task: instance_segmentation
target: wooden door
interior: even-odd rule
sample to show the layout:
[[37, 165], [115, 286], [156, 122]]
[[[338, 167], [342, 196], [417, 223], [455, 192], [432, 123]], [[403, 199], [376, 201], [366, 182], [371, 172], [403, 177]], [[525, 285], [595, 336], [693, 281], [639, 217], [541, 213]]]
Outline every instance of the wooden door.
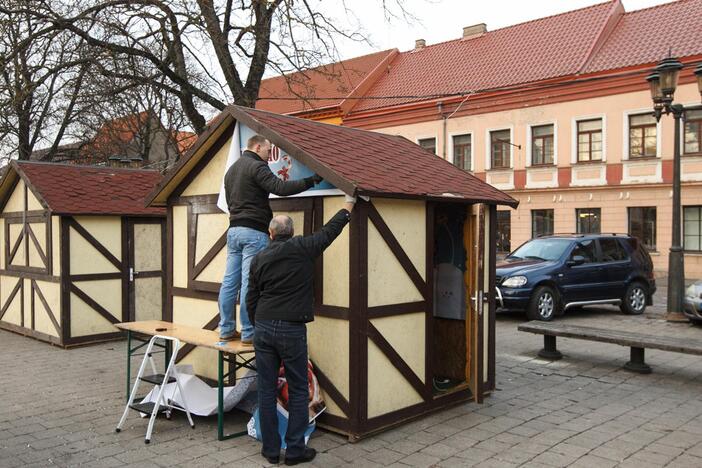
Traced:
[[127, 227], [128, 233], [129, 263], [128, 267], [129, 277], [129, 310], [128, 314], [129, 320], [161, 320], [163, 316], [163, 310], [165, 302], [165, 221], [158, 219], [150, 219], [130, 218]]

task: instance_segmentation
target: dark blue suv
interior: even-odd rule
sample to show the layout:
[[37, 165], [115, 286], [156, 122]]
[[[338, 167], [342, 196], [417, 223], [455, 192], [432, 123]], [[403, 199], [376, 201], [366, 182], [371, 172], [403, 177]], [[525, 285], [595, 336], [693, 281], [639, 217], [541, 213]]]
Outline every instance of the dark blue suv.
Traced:
[[548, 321], [574, 307], [599, 304], [616, 304], [627, 314], [641, 314], [651, 303], [656, 287], [651, 258], [646, 250], [636, 238], [627, 235], [603, 234], [572, 234], [540, 237], [526, 242], [496, 265], [496, 281], [498, 310], [511, 310], [526, 311], [528, 319]]

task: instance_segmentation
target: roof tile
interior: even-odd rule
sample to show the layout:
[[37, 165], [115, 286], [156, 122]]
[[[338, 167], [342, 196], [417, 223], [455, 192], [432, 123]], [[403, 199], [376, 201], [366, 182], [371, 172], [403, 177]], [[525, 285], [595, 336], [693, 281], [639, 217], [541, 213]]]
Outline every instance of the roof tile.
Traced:
[[26, 162], [15, 162], [20, 169], [29, 180], [31, 185], [46, 202], [54, 213], [61, 214], [147, 215], [164, 216], [166, 211], [162, 208], [144, 207], [145, 196], [158, 184], [162, 177], [158, 171], [101, 167], [48, 163]]

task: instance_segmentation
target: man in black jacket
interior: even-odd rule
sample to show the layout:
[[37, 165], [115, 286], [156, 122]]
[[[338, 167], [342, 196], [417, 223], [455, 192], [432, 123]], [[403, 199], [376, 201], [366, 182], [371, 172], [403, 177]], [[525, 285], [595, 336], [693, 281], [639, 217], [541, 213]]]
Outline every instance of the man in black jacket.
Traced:
[[348, 222], [355, 202], [354, 197], [348, 197], [345, 205], [319, 232], [303, 237], [293, 237], [294, 231], [292, 220], [287, 216], [277, 216], [271, 220], [269, 230], [271, 244], [254, 258], [251, 268], [247, 304], [251, 321], [255, 326], [254, 344], [256, 359], [259, 412], [263, 446], [261, 454], [271, 463], [278, 463], [281, 443], [278, 431], [278, 422], [276, 405], [278, 372], [282, 361], [288, 386], [288, 407], [289, 419], [285, 439], [287, 447], [285, 465], [294, 465], [312, 460], [316, 454], [315, 450], [305, 446], [304, 434], [309, 422], [308, 404], [309, 400], [307, 365], [308, 359], [307, 350], [306, 323], [314, 320], [313, 277], [315, 260], [337, 237]]
[[251, 259], [257, 253], [268, 245], [268, 225], [273, 217], [268, 198], [271, 193], [281, 196], [288, 196], [302, 192], [321, 182], [322, 178], [316, 175], [301, 180], [284, 181], [275, 176], [271, 171], [267, 163], [271, 148], [271, 143], [259, 134], [248, 139], [247, 148], [242, 155], [227, 171], [224, 178], [225, 195], [230, 215], [230, 225], [227, 235], [227, 257], [224, 277], [222, 281], [218, 299], [220, 318], [220, 340], [233, 340], [240, 336], [236, 331], [235, 316], [236, 299], [239, 294], [241, 329], [241, 340], [243, 344], [252, 345], [254, 329], [249, 320], [246, 308], [246, 299]]

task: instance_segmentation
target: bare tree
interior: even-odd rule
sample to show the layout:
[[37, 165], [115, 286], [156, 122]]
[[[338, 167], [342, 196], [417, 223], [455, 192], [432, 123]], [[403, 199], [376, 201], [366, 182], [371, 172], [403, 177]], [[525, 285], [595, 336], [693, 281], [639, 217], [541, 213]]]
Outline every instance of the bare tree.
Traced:
[[0, 148], [3, 154], [17, 154], [19, 159], [28, 159], [37, 145], [49, 146], [48, 155], [55, 151], [75, 116], [77, 95], [81, 88], [89, 66], [88, 56], [78, 57], [79, 41], [57, 29], [46, 29], [49, 25], [25, 10], [28, 2], [24, 0], [6, 0], [9, 7], [19, 10], [11, 15], [4, 7], [0, 9], [0, 110]]
[[[90, 48], [97, 57], [110, 57], [99, 62], [103, 75], [137, 84], [152, 86], [175, 97], [191, 125], [198, 133], [204, 130], [210, 110], [222, 110], [230, 101], [240, 105], [253, 107], [259, 94], [260, 83], [267, 68], [279, 72], [300, 71], [339, 57], [335, 45], [338, 39], [362, 41], [365, 37], [355, 28], [343, 29], [320, 10], [321, 0], [101, 0], [67, 0], [65, 4], [58, 0], [24, 0], [25, 5], [0, 6], [0, 14], [24, 14], [43, 25], [32, 31], [18, 49], [25, 43], [60, 33], [67, 33]], [[392, 4], [403, 12], [401, 1]], [[381, 0], [384, 10], [389, 10], [388, 2]], [[337, 2], [341, 9], [346, 10], [345, 2]], [[140, 67], [133, 67], [135, 60]]]

